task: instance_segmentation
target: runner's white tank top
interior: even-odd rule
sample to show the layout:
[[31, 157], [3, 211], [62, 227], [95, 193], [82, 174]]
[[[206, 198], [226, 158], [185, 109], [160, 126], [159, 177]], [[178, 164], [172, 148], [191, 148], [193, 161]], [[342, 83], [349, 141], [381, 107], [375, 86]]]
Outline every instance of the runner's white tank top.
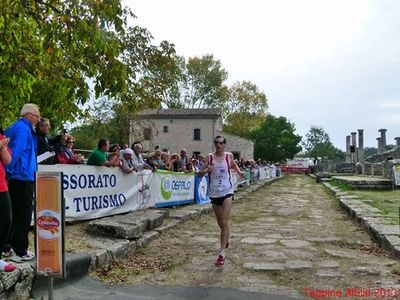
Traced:
[[234, 193], [232, 181], [231, 176], [230, 163], [228, 153], [225, 153], [224, 158], [225, 159], [219, 160], [216, 159], [213, 154], [209, 154], [209, 164], [213, 165], [213, 169], [209, 174], [209, 197], [214, 198], [224, 197], [229, 194], [233, 194]]

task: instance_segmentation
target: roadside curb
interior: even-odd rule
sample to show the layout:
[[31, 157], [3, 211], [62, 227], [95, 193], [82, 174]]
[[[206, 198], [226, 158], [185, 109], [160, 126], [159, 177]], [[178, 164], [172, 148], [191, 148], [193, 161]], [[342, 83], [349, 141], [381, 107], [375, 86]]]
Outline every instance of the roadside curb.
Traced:
[[394, 225], [388, 224], [388, 222], [378, 209], [370, 206], [362, 201], [356, 196], [348, 194], [334, 187], [329, 182], [321, 182], [329, 191], [331, 191], [339, 202], [341, 207], [355, 220], [360, 224], [363, 229], [365, 229], [368, 233], [379, 246], [391, 254], [394, 258], [400, 259], [400, 229], [399, 225]]
[[[200, 218], [203, 214], [207, 214], [213, 211], [211, 204], [189, 204], [191, 205], [180, 206], [173, 208], [166, 208], [169, 212], [169, 218], [174, 220], [171, 223], [157, 227], [144, 233], [143, 236], [136, 240], [120, 239], [114, 239], [103, 236], [99, 236], [97, 242], [104, 247], [89, 252], [71, 253], [66, 253], [66, 278], [60, 278], [54, 281], [57, 284], [75, 280], [109, 264], [115, 260], [125, 258], [139, 249], [145, 246], [155, 239], [169, 230], [175, 228], [184, 223], [190, 220], [194, 220]], [[252, 184], [245, 189], [236, 191], [234, 202], [240, 202], [249, 194], [257, 190], [261, 187], [283, 178], [284, 177], [275, 177], [256, 182]], [[45, 277], [41, 276], [35, 276], [34, 285], [34, 289], [39, 286], [44, 284]], [[103, 241], [107, 240], [107, 244]]]

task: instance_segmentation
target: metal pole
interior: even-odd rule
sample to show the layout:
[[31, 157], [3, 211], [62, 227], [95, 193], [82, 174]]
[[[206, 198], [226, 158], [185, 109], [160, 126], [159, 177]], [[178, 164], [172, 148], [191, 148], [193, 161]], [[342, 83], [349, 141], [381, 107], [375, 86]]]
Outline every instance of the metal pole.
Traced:
[[48, 300], [53, 300], [53, 276], [49, 276], [48, 279]]

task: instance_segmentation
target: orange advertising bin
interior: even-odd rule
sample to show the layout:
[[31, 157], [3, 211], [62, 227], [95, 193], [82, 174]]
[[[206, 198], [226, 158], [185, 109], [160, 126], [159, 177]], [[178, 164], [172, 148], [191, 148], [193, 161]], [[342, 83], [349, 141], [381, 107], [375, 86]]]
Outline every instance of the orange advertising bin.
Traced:
[[36, 232], [36, 245], [37, 267], [37, 272], [46, 275], [55, 275], [64, 276], [65, 272], [64, 247], [64, 207], [62, 187], [62, 172], [46, 172], [44, 173], [38, 172], [36, 178], [35, 218]]

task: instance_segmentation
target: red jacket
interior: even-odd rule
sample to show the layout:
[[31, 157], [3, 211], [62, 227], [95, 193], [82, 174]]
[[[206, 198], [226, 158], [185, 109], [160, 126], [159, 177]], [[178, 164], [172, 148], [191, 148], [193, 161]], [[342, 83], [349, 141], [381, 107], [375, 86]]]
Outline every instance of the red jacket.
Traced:
[[[7, 192], [8, 190], [8, 188], [6, 180], [6, 174], [4, 166], [2, 161], [0, 158], [0, 192]], [[1, 133], [0, 136], [0, 140], [4, 139], [5, 138]], [[7, 151], [11, 154], [11, 152], [9, 148], [7, 147], [6, 146]]]
[[76, 153], [75, 151], [71, 149], [73, 156], [71, 155], [64, 149], [64, 151], [63, 151], [58, 154], [57, 154], [55, 159], [57, 163], [62, 164], [78, 164], [81, 162], [77, 162], [76, 159]]

